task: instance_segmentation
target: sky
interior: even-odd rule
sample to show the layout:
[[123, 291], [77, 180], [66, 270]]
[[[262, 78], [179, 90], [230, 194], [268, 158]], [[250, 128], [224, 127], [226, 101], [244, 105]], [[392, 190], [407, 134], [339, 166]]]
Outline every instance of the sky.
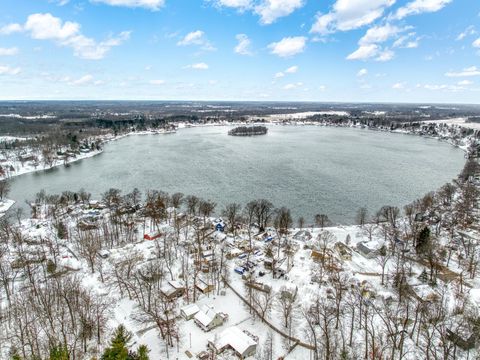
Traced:
[[0, 0], [0, 100], [220, 100], [357, 102], [480, 103], [480, 1], [476, 0]]

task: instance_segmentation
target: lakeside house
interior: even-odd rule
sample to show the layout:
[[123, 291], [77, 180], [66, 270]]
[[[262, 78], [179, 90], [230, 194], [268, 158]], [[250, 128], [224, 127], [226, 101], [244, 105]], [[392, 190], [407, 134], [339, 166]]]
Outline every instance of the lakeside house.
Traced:
[[350, 261], [352, 260], [352, 252], [351, 248], [342, 242], [338, 241], [340, 242], [335, 243], [334, 248], [343, 260]]
[[207, 332], [217, 327], [222, 325], [228, 319], [228, 315], [223, 313], [217, 312], [211, 307], [205, 304], [194, 316], [194, 320], [197, 325], [203, 330]]
[[374, 241], [371, 241], [367, 242], [360, 242], [356, 245], [357, 251], [365, 257], [369, 259], [371, 259], [377, 257], [382, 246], [383, 245], [378, 242]]
[[246, 332], [241, 330], [237, 326], [232, 326], [215, 335], [208, 340], [208, 347], [216, 352], [216, 354], [220, 354], [227, 350], [232, 350], [239, 359], [244, 359], [255, 355], [258, 342], [258, 338]]

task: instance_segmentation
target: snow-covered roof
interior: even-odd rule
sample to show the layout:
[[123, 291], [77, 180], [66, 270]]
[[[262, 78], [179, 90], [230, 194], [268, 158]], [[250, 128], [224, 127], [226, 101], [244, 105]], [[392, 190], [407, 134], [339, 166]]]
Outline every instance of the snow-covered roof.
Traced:
[[178, 289], [183, 289], [184, 287], [182, 283], [178, 281], [177, 281], [173, 280], [175, 281], [170, 281], [168, 282], [173, 288]]
[[180, 310], [188, 317], [192, 316], [196, 314], [200, 311], [199, 307], [195, 304], [192, 304], [185, 306]]
[[168, 297], [174, 294], [176, 290], [176, 289], [169, 285], [167, 285], [162, 287], [161, 287], [160, 291], [166, 296]]
[[208, 326], [215, 318], [217, 314], [212, 307], [210, 307], [206, 305], [203, 305], [201, 309], [195, 316], [195, 320], [202, 324], [203, 326], [208, 327]]
[[258, 345], [255, 341], [236, 326], [228, 328], [217, 334], [208, 340], [217, 350], [225, 349], [228, 345], [238, 353], [242, 355], [252, 346]]

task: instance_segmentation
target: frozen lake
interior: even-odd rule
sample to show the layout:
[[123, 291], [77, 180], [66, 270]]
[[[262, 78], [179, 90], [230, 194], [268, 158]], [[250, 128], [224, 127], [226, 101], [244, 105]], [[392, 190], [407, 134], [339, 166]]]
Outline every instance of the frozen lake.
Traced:
[[464, 162], [463, 151], [440, 141], [414, 136], [356, 129], [306, 126], [270, 126], [268, 135], [255, 137], [233, 137], [227, 135], [228, 127], [207, 127], [183, 129], [172, 135], [145, 135], [131, 136], [106, 144], [104, 154], [76, 162], [67, 167], [61, 166], [51, 170], [23, 175], [13, 179], [10, 197], [22, 205], [43, 188], [49, 193], [60, 193], [65, 190], [77, 190], [83, 187], [95, 197], [112, 187], [128, 192], [137, 187], [144, 192], [151, 189], [195, 195], [217, 202], [217, 213], [229, 202], [244, 204], [252, 199], [267, 198], [275, 205], [290, 207], [293, 217], [304, 216], [307, 224], [312, 224], [314, 214], [325, 213], [336, 223], [352, 223], [358, 208], [365, 205], [372, 213], [384, 205], [402, 206], [451, 180], [461, 171]]

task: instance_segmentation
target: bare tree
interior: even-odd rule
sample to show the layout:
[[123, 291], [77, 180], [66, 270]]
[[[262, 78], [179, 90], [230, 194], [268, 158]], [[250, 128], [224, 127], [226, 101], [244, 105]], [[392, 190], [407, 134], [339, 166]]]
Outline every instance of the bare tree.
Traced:
[[9, 181], [5, 179], [6, 180], [0, 180], [0, 200], [4, 200], [9, 193], [11, 188], [10, 182]]
[[368, 216], [368, 212], [366, 208], [364, 207], [362, 207], [358, 209], [356, 216], [356, 220], [357, 224], [361, 226], [363, 228], [367, 220]]
[[290, 328], [292, 324], [292, 320], [296, 307], [298, 292], [298, 288], [292, 289], [287, 288], [286, 286], [282, 286], [276, 297], [276, 304], [280, 311], [282, 315], [283, 321], [283, 326], [286, 328]]

